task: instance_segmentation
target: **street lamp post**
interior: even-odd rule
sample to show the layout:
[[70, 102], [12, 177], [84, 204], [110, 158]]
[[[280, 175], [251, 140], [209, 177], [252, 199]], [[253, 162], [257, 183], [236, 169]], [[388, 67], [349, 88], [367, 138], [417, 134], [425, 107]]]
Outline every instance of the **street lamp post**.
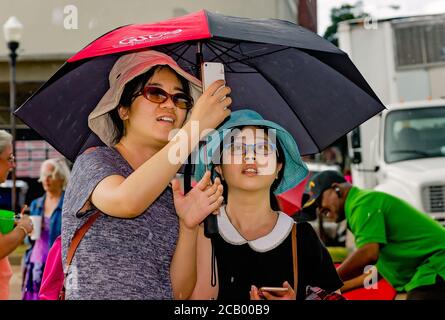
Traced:
[[[16, 107], [16, 69], [17, 51], [21, 38], [23, 27], [19, 20], [15, 17], [10, 17], [3, 26], [5, 39], [8, 47], [10, 51], [9, 58], [10, 56], [10, 116], [11, 134], [13, 138], [12, 145], [13, 149], [13, 153], [14, 159], [16, 154], [16, 124], [15, 117], [13, 113]], [[12, 211], [17, 212], [16, 208], [17, 204], [16, 193], [16, 170], [14, 165], [12, 172], [12, 188], [11, 193]]]

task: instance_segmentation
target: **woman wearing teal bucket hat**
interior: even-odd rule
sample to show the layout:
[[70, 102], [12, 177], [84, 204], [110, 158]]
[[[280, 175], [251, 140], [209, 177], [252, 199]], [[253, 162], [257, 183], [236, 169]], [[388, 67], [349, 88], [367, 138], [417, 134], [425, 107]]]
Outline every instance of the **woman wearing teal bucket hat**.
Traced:
[[[0, 221], [2, 224], [0, 235], [0, 300], [6, 300], [9, 296], [9, 281], [12, 275], [12, 271], [7, 256], [17, 248], [22, 243], [24, 239], [33, 229], [32, 222], [28, 216], [23, 216], [18, 222], [15, 228], [12, 221]], [[12, 136], [7, 132], [3, 130], [0, 130], [0, 183], [3, 183], [6, 179], [9, 172], [15, 165], [14, 159], [12, 153]], [[4, 215], [0, 216], [6, 219], [11, 219], [11, 213], [7, 216], [8, 212], [3, 211]]]
[[[292, 218], [281, 212], [275, 196], [292, 188], [304, 180], [308, 172], [307, 167], [301, 159], [296, 143], [290, 134], [283, 128], [275, 123], [265, 120], [256, 112], [249, 110], [241, 110], [232, 113], [230, 118], [213, 134], [207, 138], [208, 144], [200, 150], [200, 158], [195, 170], [195, 179], [200, 180], [206, 170], [207, 158], [214, 177], [219, 176], [224, 186], [225, 203], [217, 216], [218, 232], [212, 240], [216, 261], [212, 261], [212, 245], [210, 240], [205, 237], [201, 227], [198, 235], [197, 258], [197, 269], [198, 279], [192, 297], [196, 299], [304, 299], [306, 295], [306, 286], [312, 286], [331, 291], [339, 289], [342, 285], [329, 254], [310, 225], [306, 223], [295, 224]], [[217, 270], [216, 285], [212, 286], [213, 270]], [[276, 287], [267, 289], [263, 287]]]

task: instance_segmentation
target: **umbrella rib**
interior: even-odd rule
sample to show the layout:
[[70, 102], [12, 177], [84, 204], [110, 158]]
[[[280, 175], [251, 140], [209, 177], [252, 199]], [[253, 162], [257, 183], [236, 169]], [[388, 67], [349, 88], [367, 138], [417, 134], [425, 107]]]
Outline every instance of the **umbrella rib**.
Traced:
[[182, 52], [178, 57], [180, 59], [182, 59], [188, 62], [191, 62], [186, 59], [182, 57], [184, 56], [184, 55], [191, 46], [191, 44], [185, 44], [184, 46], [184, 50]]
[[[248, 64], [248, 63], [244, 63], [247, 65], [257, 71], [257, 73], [261, 75], [268, 83], [270, 83], [283, 100], [285, 101], [287, 105], [290, 105], [283, 95], [282, 94], [277, 88], [277, 87], [273, 81], [266, 76], [258, 69], [254, 66]], [[313, 138], [311, 133], [304, 123], [300, 118], [296, 112], [291, 108], [289, 108], [292, 112], [297, 118], [306, 131], [308, 135], [312, 140], [315, 145], [316, 145], [317, 149], [321, 151], [321, 149], [317, 142]]]
[[178, 62], [180, 58], [181, 59], [185, 61], [191, 65], [191, 69], [193, 70], [197, 70], [198, 68], [195, 62], [190, 61], [182, 56], [184, 56], [184, 55], [189, 49], [192, 45], [190, 42], [189, 44], [185, 44], [183, 52], [179, 55], [178, 56], [178, 60], [177, 60]]
[[[172, 56], [175, 56], [179, 59], [177, 60], [181, 59], [189, 63], [194, 66], [197, 65], [193, 62], [192, 62], [185, 58], [183, 56], [187, 50], [191, 47], [191, 44], [183, 43], [181, 43], [181, 44], [171, 49], [167, 48], [168, 47], [163, 47], [164, 50], [167, 51], [168, 54]], [[172, 50], [178, 50], [182, 47], [184, 47], [185, 48], [183, 52], [180, 54], [179, 54]]]
[[[219, 58], [223, 55], [230, 51], [231, 51], [240, 44], [236, 43], [230, 48], [228, 48], [224, 46], [220, 45], [220, 46], [225, 49], [219, 54], [218, 54], [209, 46], [208, 45], [209, 49], [216, 55], [215, 59], [217, 57]], [[214, 44], [209, 42], [209, 44], [211, 44], [215, 47], [217, 47], [217, 45], [215, 42]], [[213, 62], [214, 60], [214, 59], [212, 60]]]
[[[229, 54], [228, 52], [233, 51], [233, 49], [237, 46], [239, 46], [239, 44], [236, 44], [230, 48], [228, 48], [222, 45], [223, 44], [214, 43], [210, 43], [210, 41], [207, 45], [209, 49], [213, 52], [219, 57], [225, 55], [234, 60], [232, 61], [224, 64], [226, 64], [226, 65], [238, 62], [240, 62], [242, 63], [241, 59], [235, 57]], [[222, 54], [217, 55], [213, 49], [223, 50], [224, 52], [220, 53]], [[228, 67], [234, 72], [235, 72], [230, 66]], [[223, 62], [224, 62], [221, 58], [220, 60]], [[222, 47], [223, 49], [220, 48]]]
[[[220, 58], [220, 62], [221, 60], [223, 62], [220, 57], [224, 55], [228, 52], [233, 50], [236, 46], [239, 46], [239, 44], [234, 44], [232, 47], [228, 48], [224, 46], [220, 45], [223, 49], [217, 47], [218, 44], [217, 43], [213, 43], [209, 41], [209, 42], [206, 43], [208, 48], [215, 54], [215, 58], [210, 61], [215, 61], [216, 58]], [[214, 49], [218, 49], [224, 51], [218, 54]]]
[[[263, 76], [265, 80], [272, 84], [276, 91], [280, 96], [286, 103], [288, 105], [290, 105], [283, 95], [282, 94], [277, 88], [274, 82], [266, 76], [259, 70], [255, 67], [251, 65], [248, 65], [251, 67], [256, 70], [257, 70], [257, 72]], [[298, 114], [291, 108], [289, 108], [298, 119], [308, 134], [309, 138], [310, 136], [313, 142], [317, 147], [317, 149], [321, 151], [321, 149], [320, 147], [314, 138], [313, 138], [311, 133], [308, 128], [300, 118]]]
[[235, 72], [231, 66], [228, 64], [223, 62], [225, 61], [222, 59], [221, 58], [222, 55], [227, 55], [232, 58], [234, 58], [227, 54], [228, 50], [231, 50], [233, 47], [220, 54], [217, 54], [213, 47], [213, 45], [209, 42], [210, 43], [206, 43], [207, 48], [215, 54], [215, 58], [210, 61], [215, 61], [216, 57], [217, 58], [231, 70], [231, 72]]
[[[298, 50], [311, 56], [315, 58], [315, 57], [311, 55], [308, 51], [317, 51], [315, 50], [310, 50], [302, 49], [291, 47], [283, 47], [285, 48], [278, 49], [274, 51], [269, 52], [257, 55], [239, 59], [229, 55], [230, 54], [224, 53], [233, 59], [235, 60], [229, 63], [236, 63], [238, 62], [250, 66], [249, 64], [245, 63], [244, 62], [244, 61], [252, 59], [258, 58], [286, 50]], [[219, 46], [225, 49], [227, 49], [227, 47], [226, 47], [220, 43], [212, 43], [213, 46]], [[324, 62], [324, 61], [317, 59], [318, 60], [332, 69], [338, 72], [337, 70]]]
[[293, 48], [289, 47], [285, 47], [271, 52], [260, 54], [252, 57], [248, 57], [241, 59], [236, 62], [239, 62], [244, 63], [244, 61], [249, 60], [256, 58], [260, 58], [269, 55], [274, 54], [283, 51], [285, 51]]
[[[276, 91], [285, 102], [289, 105], [288, 101], [286, 100], [279, 90], [277, 90], [274, 82], [263, 74], [260, 70], [248, 63], [247, 61], [255, 57], [250, 57], [251, 58], [242, 59], [238, 59], [238, 62], [242, 63], [250, 67], [256, 71], [259, 74], [268, 82], [272, 84]], [[295, 111], [291, 108], [290, 108], [295, 116], [296, 116], [308, 134], [308, 135], [312, 140], [318, 149], [319, 150], [321, 150], [320, 146], [317, 144], [316, 140], [312, 138], [312, 135], [308, 129]], [[281, 51], [287, 50], [292, 48], [288, 47], [269, 53], [268, 54], [274, 53]], [[257, 55], [255, 58], [267, 55], [267, 54]], [[231, 58], [234, 58], [226, 52], [225, 54]], [[216, 46], [219, 44], [212, 43], [211, 45]], [[253, 72], [248, 72], [251, 73]]]
[[[286, 50], [297, 50], [312, 57], [316, 59], [317, 58], [313, 56], [306, 50], [290, 47], [285, 47], [277, 50], [259, 55], [253, 57], [249, 57], [241, 59], [237, 59], [232, 56], [226, 51], [224, 54], [235, 60], [229, 63], [234, 63], [238, 62], [246, 65], [257, 71], [260, 74], [268, 81], [272, 83], [267, 77], [265, 77], [263, 73], [256, 68], [247, 62], [253, 58], [257, 58], [271, 54], [272, 54]], [[321, 60], [317, 59], [319, 61], [330, 68], [336, 72], [342, 77], [346, 79], [359, 89], [367, 94], [369, 93], [359, 86], [353, 81], [334, 68], [328, 64]], [[312, 138], [312, 136], [307, 128], [295, 112], [291, 109], [302, 125], [306, 130], [309, 136]], [[228, 49], [220, 43], [213, 42], [210, 44], [218, 49], [218, 46]], [[317, 144], [316, 140], [312, 139], [315, 145], [317, 146], [318, 150], [322, 150], [319, 144]], [[287, 102], [278, 90], [277, 91], [283, 99], [283, 100]], [[236, 72], [239, 73], [251, 73], [249, 72]]]
[[[250, 67], [251, 66], [246, 63], [245, 63], [241, 60], [229, 54], [227, 50], [224, 54], [231, 58], [233, 61], [229, 63], [228, 63], [223, 60], [220, 60], [232, 71], [230, 72], [244, 74], [257, 73], [255, 72], [249, 71], [245, 71], [239, 72], [241, 71], [235, 71], [230, 65], [230, 64], [239, 62]], [[217, 46], [213, 43], [208, 45], [209, 49], [213, 51], [210, 47], [210, 45], [213, 46]], [[218, 49], [217, 47], [216, 49]]]
[[179, 54], [175, 51], [173, 52], [172, 50], [172, 54], [177, 56], [178, 59], [182, 59], [188, 62], [190, 62], [187, 59], [183, 58], [184, 53], [189, 49], [191, 45], [186, 43], [183, 43], [183, 44], [175, 48], [174, 50], [179, 50], [178, 51], [182, 48], [180, 47], [184, 47], [184, 50], [180, 53]]
[[226, 47], [221, 44], [211, 43], [214, 47], [220, 46], [225, 49], [227, 49], [224, 53], [223, 53], [220, 55], [224, 54], [228, 56], [233, 59], [235, 60], [233, 61], [231, 61], [230, 64], [235, 63], [242, 63], [247, 65], [250, 66], [249, 64], [243, 62], [249, 60], [256, 58], [259, 58], [265, 56], [279, 52], [287, 50], [292, 49], [291, 47], [286, 47], [278, 49], [277, 50], [266, 53], [261, 54], [254, 56], [250, 56], [243, 58], [239, 59], [232, 56], [227, 53], [228, 51], [233, 49], [235, 46], [229, 49], [226, 48]]

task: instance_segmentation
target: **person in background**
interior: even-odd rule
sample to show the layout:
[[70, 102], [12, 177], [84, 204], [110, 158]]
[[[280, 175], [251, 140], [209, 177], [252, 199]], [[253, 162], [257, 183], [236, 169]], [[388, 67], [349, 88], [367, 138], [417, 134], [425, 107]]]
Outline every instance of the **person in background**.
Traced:
[[42, 227], [40, 237], [34, 241], [30, 240], [31, 246], [25, 255], [24, 272], [24, 278], [22, 290], [22, 300], [38, 300], [38, 295], [41, 283], [43, 271], [49, 250], [57, 237], [61, 234], [62, 212], [62, 208], [64, 196], [64, 191], [68, 183], [70, 172], [68, 167], [64, 159], [48, 159], [42, 163], [40, 170], [40, 176], [39, 180], [42, 184], [45, 194], [31, 202], [30, 211], [31, 216], [37, 216], [42, 217]]
[[[300, 222], [306, 222], [315, 221], [317, 218], [316, 208], [311, 208], [305, 209], [301, 208], [301, 209], [297, 211], [292, 215], [291, 216], [297, 223]], [[302, 198], [302, 203], [301, 207], [305, 204], [310, 197], [311, 196], [307, 193], [303, 193]]]
[[366, 267], [375, 265], [378, 271], [398, 292], [407, 292], [407, 299], [419, 300], [424, 299], [445, 299], [445, 228], [427, 214], [421, 212], [406, 202], [386, 193], [369, 190], [363, 190], [348, 183], [341, 174], [336, 171], [325, 171], [311, 177], [310, 184], [311, 197], [304, 207], [317, 206], [320, 214], [339, 222], [346, 219], [348, 227], [354, 235], [357, 249], [341, 265], [338, 269], [338, 273], [344, 282], [342, 292], [363, 286], [369, 274], [364, 272]]
[[341, 153], [338, 147], [333, 146], [327, 148], [321, 152], [321, 160], [327, 164], [330, 165], [337, 165], [341, 166], [343, 162], [343, 158]]
[[[9, 281], [13, 274], [7, 256], [11, 253], [21, 244], [22, 244], [25, 237], [32, 232], [33, 228], [32, 222], [28, 216], [21, 216], [14, 229], [10, 232], [6, 234], [0, 234], [0, 300], [7, 300], [9, 297]], [[9, 172], [15, 165], [15, 160], [12, 151], [12, 136], [4, 130], [0, 130], [0, 183], [5, 182]]]

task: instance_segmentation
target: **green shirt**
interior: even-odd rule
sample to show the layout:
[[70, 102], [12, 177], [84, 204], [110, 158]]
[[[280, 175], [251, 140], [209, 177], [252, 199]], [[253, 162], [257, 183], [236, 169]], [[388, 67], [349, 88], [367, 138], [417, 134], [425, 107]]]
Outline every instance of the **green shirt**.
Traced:
[[445, 228], [427, 214], [421, 212], [404, 201], [385, 193], [368, 190], [362, 190], [356, 187], [352, 187], [349, 192], [345, 204], [345, 214], [349, 228], [354, 235], [357, 248], [369, 243], [380, 243], [380, 254], [376, 266], [379, 273], [399, 291], [409, 291], [417, 287], [434, 284], [437, 274], [445, 279]]

